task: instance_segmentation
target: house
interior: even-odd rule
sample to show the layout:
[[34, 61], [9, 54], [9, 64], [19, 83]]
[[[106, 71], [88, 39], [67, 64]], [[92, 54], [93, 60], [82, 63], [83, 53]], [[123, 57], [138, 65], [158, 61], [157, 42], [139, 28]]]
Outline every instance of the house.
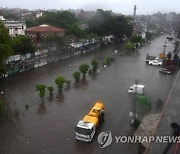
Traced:
[[32, 27], [28, 29], [26, 29], [25, 34], [30, 37], [31, 37], [33, 41], [35, 46], [41, 46], [41, 41], [45, 38], [52, 36], [64, 36], [65, 31], [62, 29], [52, 26], [47, 25], [43, 24], [45, 25], [35, 26], [37, 27]]
[[3, 22], [5, 26], [5, 27], [9, 29], [9, 35], [12, 37], [14, 37], [18, 35], [25, 35], [26, 25], [25, 21], [15, 21], [3, 20]]

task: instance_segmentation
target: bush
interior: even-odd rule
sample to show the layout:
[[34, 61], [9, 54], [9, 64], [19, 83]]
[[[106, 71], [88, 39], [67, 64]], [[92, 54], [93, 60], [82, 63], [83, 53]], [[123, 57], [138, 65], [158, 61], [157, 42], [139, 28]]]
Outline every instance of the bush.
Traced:
[[62, 91], [65, 80], [66, 79], [62, 76], [60, 76], [56, 78], [55, 81], [56, 84], [59, 91]]
[[49, 92], [50, 96], [54, 96], [53, 95], [54, 88], [50, 86], [51, 87], [47, 87], [47, 88]]
[[95, 72], [97, 70], [98, 66], [98, 61], [97, 63], [96, 59], [93, 59], [91, 63], [92, 67], [93, 66], [92, 70]]
[[85, 63], [83, 65], [82, 63], [79, 67], [79, 71], [83, 74], [83, 77], [85, 77], [85, 75], [87, 72], [89, 68], [89, 65]]
[[130, 42], [129, 41], [126, 45], [126, 49], [129, 51], [133, 50], [134, 49], [134, 45]]
[[72, 76], [73, 76], [76, 81], [79, 81], [80, 77], [80, 73], [81, 72], [77, 71], [75, 72], [74, 72]]
[[107, 65], [110, 65], [112, 61], [110, 57], [106, 58], [105, 62], [106, 62]]
[[46, 88], [46, 86], [42, 84], [41, 84], [37, 84], [36, 87], [36, 91], [39, 91], [39, 95], [42, 100], [45, 96]]

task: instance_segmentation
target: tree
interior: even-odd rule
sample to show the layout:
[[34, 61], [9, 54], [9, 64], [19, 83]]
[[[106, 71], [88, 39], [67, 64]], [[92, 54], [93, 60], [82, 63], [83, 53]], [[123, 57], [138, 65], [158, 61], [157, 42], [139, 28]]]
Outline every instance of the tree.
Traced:
[[108, 11], [103, 11], [102, 9], [98, 9], [96, 12], [95, 16], [88, 22], [89, 26], [89, 31], [90, 33], [94, 33], [100, 36], [108, 35], [112, 34], [116, 37], [119, 38], [123, 38], [124, 35], [128, 36], [128, 37], [132, 35], [133, 26], [132, 26], [124, 16], [118, 16], [112, 15], [112, 12]]
[[73, 76], [76, 82], [79, 81], [80, 77], [80, 73], [81, 72], [77, 71], [75, 72], [74, 72], [72, 76]]
[[91, 64], [93, 67], [93, 71], [95, 72], [97, 70], [98, 66], [98, 61], [97, 63], [96, 59], [93, 59], [91, 63]]
[[112, 59], [111, 57], [107, 57], [105, 60], [105, 62], [107, 65], [111, 65]]
[[51, 87], [47, 87], [47, 88], [49, 92], [50, 96], [54, 96], [53, 95], [54, 88], [50, 86]]
[[79, 71], [83, 74], [83, 77], [85, 77], [85, 75], [87, 72], [89, 68], [89, 65], [85, 63], [83, 65], [82, 63], [79, 67]]
[[59, 91], [63, 91], [62, 90], [65, 80], [66, 79], [62, 76], [60, 76], [56, 78], [55, 81], [55, 82], [57, 86]]
[[130, 42], [129, 41], [126, 45], [126, 48], [128, 52], [134, 49], [134, 45]]
[[68, 11], [56, 12], [49, 12], [47, 11], [42, 14], [44, 15], [36, 19], [29, 21], [28, 19], [27, 23], [27, 27], [36, 26], [46, 23], [47, 24], [61, 28], [64, 28], [66, 31], [69, 27], [69, 26], [74, 24], [77, 23], [78, 19], [76, 18], [75, 14], [72, 13]]
[[136, 36], [136, 35], [132, 37], [131, 36], [130, 41], [133, 43], [142, 43], [144, 41], [142, 37], [140, 36]]
[[35, 50], [35, 48], [31, 39], [27, 36], [20, 35], [14, 38], [13, 39], [12, 47], [15, 53], [16, 54], [20, 54], [33, 53]]
[[79, 38], [85, 38], [86, 36], [86, 32], [84, 30], [80, 29], [79, 25], [77, 24], [72, 24], [74, 25], [70, 25], [68, 29], [68, 34], [73, 35]]
[[37, 84], [36, 87], [36, 91], [39, 91], [39, 95], [42, 100], [43, 100], [44, 96], [45, 98], [46, 86], [43, 84]]
[[147, 40], [151, 40], [154, 34], [155, 33], [147, 32], [146, 33], [146, 38]]
[[0, 77], [4, 74], [6, 73], [6, 67], [5, 63], [4, 63], [7, 58], [14, 53], [13, 52], [13, 51], [11, 47], [11, 43], [12, 41], [9, 35], [8, 30], [9, 29], [6, 29], [3, 23], [2, 24], [0, 20]]

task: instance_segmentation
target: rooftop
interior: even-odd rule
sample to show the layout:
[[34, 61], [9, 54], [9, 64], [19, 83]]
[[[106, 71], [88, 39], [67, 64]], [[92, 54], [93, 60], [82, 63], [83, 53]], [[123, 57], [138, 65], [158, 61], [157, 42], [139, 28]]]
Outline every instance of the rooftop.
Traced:
[[43, 24], [43, 25], [38, 26], [34, 27], [32, 27], [26, 30], [26, 32], [62, 32], [65, 30], [56, 27]]

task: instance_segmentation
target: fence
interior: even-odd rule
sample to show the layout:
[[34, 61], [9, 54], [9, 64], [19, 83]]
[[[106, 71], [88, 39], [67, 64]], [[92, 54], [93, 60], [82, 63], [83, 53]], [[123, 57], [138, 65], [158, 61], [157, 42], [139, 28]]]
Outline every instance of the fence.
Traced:
[[50, 63], [65, 59], [81, 54], [85, 52], [90, 52], [95, 50], [98, 48], [100, 48], [100, 43], [98, 42], [90, 44], [87, 46], [76, 48], [68, 48], [60, 51], [54, 50], [53, 51], [46, 49], [46, 52], [44, 53], [39, 54], [39, 53], [34, 55], [33, 57], [29, 58], [29, 56], [28, 55], [28, 59], [24, 58], [19, 59], [21, 60], [15, 61], [8, 62], [7, 67], [7, 73], [2, 75], [1, 78], [2, 78], [18, 74], [18, 73], [30, 70], [36, 68], [40, 67], [41, 66], [46, 65]]

